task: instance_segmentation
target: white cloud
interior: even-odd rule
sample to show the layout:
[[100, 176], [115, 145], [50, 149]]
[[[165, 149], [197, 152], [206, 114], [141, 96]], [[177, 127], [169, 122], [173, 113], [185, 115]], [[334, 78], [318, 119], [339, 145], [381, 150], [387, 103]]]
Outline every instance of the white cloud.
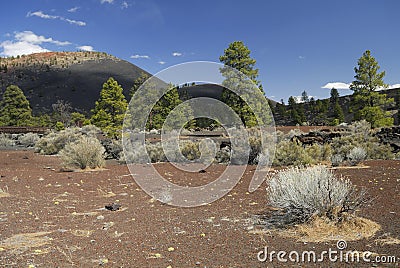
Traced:
[[1, 43], [0, 42], [0, 47], [4, 49], [3, 50], [0, 54], [1, 55], [8, 57], [20, 55], [25, 55], [35, 53], [43, 52], [47, 52], [50, 51], [38, 45], [26, 42], [26, 41], [13, 42], [9, 40], [8, 40]]
[[158, 63], [162, 65], [163, 65], [167, 62], [163, 61], [159, 61]]
[[27, 17], [37, 16], [37, 17], [45, 19], [57, 19], [63, 21], [65, 21], [71, 24], [74, 24], [80, 26], [86, 26], [86, 22], [73, 20], [67, 18], [61, 17], [63, 16], [50, 15], [46, 14], [41, 11], [37, 11], [35, 12], [28, 12]]
[[28, 12], [27, 17], [35, 16], [45, 19], [59, 19], [60, 17], [58, 16], [45, 14], [41, 11], [38, 11], [34, 12]]
[[320, 88], [329, 89], [335, 88], [338, 89], [349, 89], [350, 85], [350, 83], [338, 82], [330, 82]]
[[149, 59], [151, 58], [147, 55], [142, 55], [137, 54], [130, 56], [130, 58], [135, 59], [143, 58], [144, 59]]
[[109, 4], [113, 4], [114, 0], [101, 0], [101, 2], [100, 0], [101, 4], [108, 3]]
[[124, 1], [123, 1], [121, 5], [121, 8], [124, 9], [128, 8], [129, 6], [128, 2]]
[[173, 51], [172, 56], [177, 57], [182, 56], [182, 53], [178, 52], [174, 52]]
[[86, 26], [86, 22], [73, 20], [67, 19], [64, 20], [70, 23], [70, 24], [74, 24], [80, 26]]
[[93, 47], [88, 45], [83, 45], [85, 46], [78, 46], [77, 49], [85, 51], [94, 51], [94, 48]]
[[[303, 103], [304, 101], [302, 100], [302, 96], [293, 96], [294, 100], [295, 98], [296, 103]], [[317, 99], [316, 98], [318, 97], [314, 96], [308, 96], [309, 101], [311, 98]]]
[[0, 48], [3, 48], [3, 50], [0, 54], [6, 56], [14, 56], [42, 52], [48, 52], [49, 50], [40, 46], [44, 43], [49, 43], [54, 44], [58, 46], [64, 46], [72, 44], [67, 41], [59, 41], [52, 38], [47, 38], [41, 35], [37, 35], [31, 31], [25, 31], [23, 32], [18, 32], [14, 33], [14, 40], [7, 40], [1, 43], [0, 44]]
[[400, 88], [400, 84], [392, 84], [394, 85], [389, 85], [388, 89], [399, 88]]
[[[331, 88], [342, 89], [350, 89], [350, 83], [338, 82], [330, 82], [320, 88], [333, 89]], [[386, 88], [377, 88], [378, 91], [381, 90], [387, 89], [400, 88], [400, 84], [392, 84], [394, 85], [390, 85]]]
[[54, 40], [51, 38], [46, 38], [43, 36], [36, 35], [36, 34], [31, 31], [22, 31], [24, 32], [19, 32], [15, 33], [15, 38], [16, 40], [34, 44], [51, 43], [61, 46], [64, 46], [72, 44], [71, 43], [67, 41], [60, 41]]
[[302, 55], [298, 56], [298, 59], [302, 60], [306, 58], [305, 56], [300, 56]]
[[80, 7], [74, 7], [67, 10], [67, 11], [72, 13], [76, 12], [79, 8]]

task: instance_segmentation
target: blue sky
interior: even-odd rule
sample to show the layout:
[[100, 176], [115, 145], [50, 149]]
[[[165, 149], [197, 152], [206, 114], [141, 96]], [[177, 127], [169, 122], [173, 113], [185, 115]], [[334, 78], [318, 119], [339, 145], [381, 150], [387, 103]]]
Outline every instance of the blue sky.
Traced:
[[[43, 51], [75, 51], [79, 49], [106, 52], [133, 63], [153, 74], [175, 64], [197, 60], [218, 62], [219, 57], [230, 43], [237, 40], [243, 41], [252, 52], [251, 56], [257, 60], [256, 66], [267, 96], [279, 101], [282, 97], [286, 102], [289, 96], [299, 96], [304, 89], [310, 95], [319, 98], [329, 97], [330, 87], [345, 88], [353, 79], [357, 60], [367, 48], [377, 60], [382, 69], [386, 71], [385, 82], [390, 85], [400, 85], [400, 22], [398, 18], [400, 10], [400, 0], [337, 0], [333, 1], [315, 0], [281, 0], [239, 1], [217, 0], [187, 1], [93, 0], [80, 1], [74, 0], [16, 0], [18, 1], [0, 1], [0, 57]], [[343, 88], [340, 92], [343, 96], [351, 92]]]

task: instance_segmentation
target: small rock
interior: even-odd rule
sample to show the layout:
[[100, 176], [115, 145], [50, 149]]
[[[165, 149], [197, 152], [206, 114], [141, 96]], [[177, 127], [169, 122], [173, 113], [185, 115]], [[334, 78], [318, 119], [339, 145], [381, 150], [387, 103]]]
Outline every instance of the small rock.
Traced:
[[206, 173], [206, 170], [202, 169], [198, 172], [201, 173]]
[[117, 203], [113, 203], [105, 206], [106, 209], [111, 211], [115, 211], [120, 209], [121, 205]]
[[103, 215], [99, 215], [98, 217], [97, 215], [97, 220], [104, 220], [105, 217]]

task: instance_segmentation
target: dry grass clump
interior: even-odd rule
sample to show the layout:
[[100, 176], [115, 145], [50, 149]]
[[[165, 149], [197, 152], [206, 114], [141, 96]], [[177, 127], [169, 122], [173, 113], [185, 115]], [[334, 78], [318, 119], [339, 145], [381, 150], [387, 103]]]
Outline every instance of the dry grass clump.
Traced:
[[294, 226], [284, 230], [279, 230], [279, 235], [286, 237], [291, 237], [303, 242], [320, 242], [333, 241], [341, 239], [347, 241], [353, 241], [374, 236], [376, 232], [380, 230], [381, 226], [376, 222], [360, 217], [351, 216], [347, 219], [340, 222], [335, 222], [326, 217], [315, 217], [307, 223]]
[[17, 234], [0, 242], [0, 247], [6, 250], [14, 250], [19, 252], [23, 252], [29, 249], [29, 248], [40, 247], [49, 244], [51, 240], [47, 235], [51, 233], [52, 232], [37, 232], [35, 233], [25, 233]]

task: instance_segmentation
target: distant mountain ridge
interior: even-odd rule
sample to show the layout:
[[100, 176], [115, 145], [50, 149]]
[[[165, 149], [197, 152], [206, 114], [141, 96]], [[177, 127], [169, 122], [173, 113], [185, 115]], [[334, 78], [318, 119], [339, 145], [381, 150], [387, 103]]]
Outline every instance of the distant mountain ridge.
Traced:
[[29, 100], [34, 113], [48, 112], [51, 111], [51, 105], [59, 100], [63, 100], [71, 103], [72, 107], [78, 111], [88, 113], [94, 106], [95, 102], [98, 98], [103, 84], [109, 77], [113, 77], [123, 87], [125, 96], [129, 98], [129, 92], [135, 80], [143, 73], [150, 74], [137, 66], [133, 64], [103, 52], [43, 52], [22, 56], [7, 58], [0, 58], [0, 93], [3, 93], [6, 87], [11, 84], [19, 86]]

